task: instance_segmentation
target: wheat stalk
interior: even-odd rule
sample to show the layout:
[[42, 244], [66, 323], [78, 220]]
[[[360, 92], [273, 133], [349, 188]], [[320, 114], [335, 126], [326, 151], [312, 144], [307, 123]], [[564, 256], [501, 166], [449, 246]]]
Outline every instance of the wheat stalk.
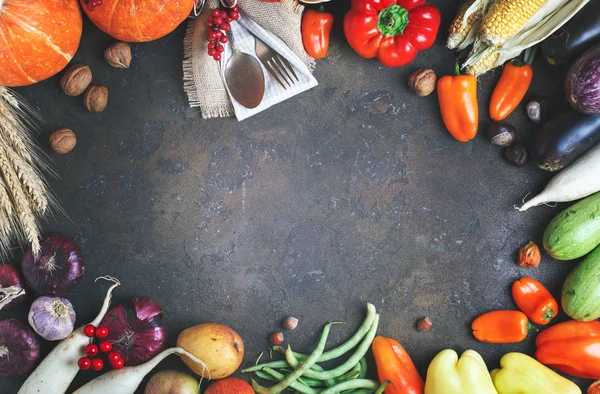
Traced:
[[17, 175], [18, 178], [27, 194], [28, 199], [31, 201], [35, 208], [36, 212], [43, 214], [47, 208], [48, 202], [46, 197], [47, 193], [47, 189], [40, 176], [38, 173], [11, 149], [6, 149], [5, 151], [8, 159]]

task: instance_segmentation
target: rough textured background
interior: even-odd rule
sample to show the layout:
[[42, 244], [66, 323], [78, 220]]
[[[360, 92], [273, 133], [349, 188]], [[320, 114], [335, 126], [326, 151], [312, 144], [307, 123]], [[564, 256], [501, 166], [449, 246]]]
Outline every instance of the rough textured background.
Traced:
[[[132, 45], [134, 55], [131, 70], [110, 69], [101, 54], [112, 40], [86, 20], [83, 40], [75, 61], [90, 64], [96, 83], [109, 87], [108, 108], [101, 114], [87, 114], [81, 99], [63, 95], [57, 77], [32, 87], [17, 90], [44, 116], [40, 141], [51, 156], [60, 179], [51, 182], [70, 217], [58, 215], [45, 228], [70, 234], [81, 244], [87, 262], [85, 280], [70, 296], [78, 314], [78, 325], [88, 322], [97, 312], [107, 286], [93, 283], [97, 276], [111, 274], [124, 283], [115, 293], [114, 304], [136, 295], [153, 296], [163, 308], [170, 330], [170, 344], [174, 344], [179, 330], [208, 320], [226, 323], [241, 334], [246, 344], [246, 366], [268, 345], [268, 336], [288, 314], [299, 317], [300, 325], [286, 337], [297, 349], [309, 352], [326, 320], [345, 320], [348, 325], [333, 329], [331, 344], [347, 338], [363, 318], [366, 300], [375, 303], [382, 316], [379, 332], [403, 342], [424, 376], [429, 360], [447, 346], [461, 351], [471, 347], [482, 353], [490, 369], [497, 367], [499, 358], [508, 351], [532, 351], [533, 335], [524, 343], [504, 346], [479, 343], [471, 337], [470, 322], [479, 314], [496, 308], [515, 308], [509, 291], [513, 281], [526, 274], [544, 282], [557, 297], [572, 263], [555, 262], [545, 256], [539, 269], [525, 270], [515, 264], [515, 251], [530, 239], [539, 242], [546, 225], [559, 208], [538, 207], [522, 214], [513, 209], [529, 191], [540, 191], [550, 176], [534, 167], [516, 168], [505, 163], [500, 150], [481, 137], [462, 145], [451, 138], [442, 125], [436, 95], [420, 99], [407, 91], [407, 77], [416, 68], [431, 67], [441, 76], [452, 72], [455, 54], [444, 47], [446, 32], [458, 1], [435, 1], [445, 16], [437, 44], [406, 68], [386, 69], [373, 60], [360, 59], [345, 43], [341, 25], [346, 2], [335, 7], [336, 19], [329, 56], [317, 65], [318, 87], [241, 123], [233, 119], [202, 120], [198, 110], [188, 108], [181, 84], [184, 26], [158, 42]], [[562, 100], [562, 72], [537, 61], [532, 92]], [[79, 140], [74, 151], [62, 157], [51, 152], [46, 139], [50, 132], [61, 127], [73, 128]], [[498, 73], [482, 77], [479, 86], [482, 127], [487, 123], [487, 104]], [[537, 130], [520, 108], [509, 118], [526, 140]], [[24, 377], [0, 378], [0, 392], [15, 394]], [[433, 318], [433, 330], [419, 334], [414, 326], [423, 315]], [[93, 376], [91, 372], [78, 375], [74, 389]], [[159, 368], [184, 366], [174, 356]], [[26, 317], [26, 311], [12, 313], [0, 312], [0, 317]]]

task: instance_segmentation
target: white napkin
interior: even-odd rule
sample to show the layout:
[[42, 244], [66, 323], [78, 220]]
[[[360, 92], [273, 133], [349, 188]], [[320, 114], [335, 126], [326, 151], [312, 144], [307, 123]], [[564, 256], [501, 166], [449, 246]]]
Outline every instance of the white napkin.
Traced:
[[260, 62], [255, 52], [255, 35], [291, 63], [298, 79], [291, 87], [286, 85], [286, 90], [271, 76], [262, 63], [260, 63], [264, 73], [265, 83], [265, 91], [261, 103], [253, 109], [249, 109], [239, 104], [231, 95], [225, 81], [225, 66], [232, 54], [231, 44], [227, 43], [220, 64], [220, 71], [222, 80], [226, 88], [234, 108], [236, 117], [239, 121], [243, 120], [295, 95], [310, 89], [318, 84], [306, 65], [289, 49], [281, 39], [263, 28], [240, 10], [240, 18], [236, 21], [231, 22], [231, 29], [237, 49], [254, 57]]

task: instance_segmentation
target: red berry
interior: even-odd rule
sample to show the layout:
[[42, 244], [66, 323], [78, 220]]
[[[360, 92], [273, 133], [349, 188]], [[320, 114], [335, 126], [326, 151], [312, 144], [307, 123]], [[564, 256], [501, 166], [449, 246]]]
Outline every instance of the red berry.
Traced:
[[84, 327], [84, 334], [88, 337], [92, 337], [95, 335], [96, 329], [94, 325], [89, 324]]
[[218, 25], [222, 23], [223, 21], [224, 20], [220, 17], [216, 17], [215, 19], [214, 17], [213, 23], [216, 25]]
[[208, 27], [212, 27], [213, 26], [213, 22], [209, 20], [206, 22], [206, 26]]
[[84, 350], [87, 355], [91, 357], [96, 356], [98, 353], [99, 349], [97, 345], [93, 344], [88, 344], [85, 348]]
[[221, 30], [217, 30], [219, 31], [216, 31], [216, 34], [217, 38], [221, 38], [219, 37], [223, 36], [223, 32]]
[[228, 23], [231, 23], [234, 19], [230, 16], [229, 15], [226, 19], [227, 24]]
[[220, 29], [225, 31], [229, 31], [231, 28], [229, 23], [221, 23], [219, 26]]
[[108, 355], [108, 359], [111, 364], [117, 360], [122, 359], [122, 358], [121, 354], [117, 351], [111, 351]]
[[208, 49], [215, 49], [215, 43], [211, 42], [208, 44]]
[[104, 364], [103, 360], [99, 358], [96, 358], [92, 360], [91, 364], [91, 368], [95, 371], [99, 371], [103, 369]]
[[228, 38], [227, 36], [224, 36], [220, 37], [220, 42], [222, 43], [226, 43], [228, 42]]
[[239, 13], [235, 11], [232, 11], [230, 15], [230, 17], [234, 20], [238, 20], [239, 18]]
[[215, 49], [213, 48], [214, 49], [209, 49], [208, 51], [208, 55], [212, 57], [213, 56], [217, 53]]
[[214, 9], [211, 14], [214, 17], [219, 17], [221, 13], [221, 11], [217, 9]]
[[108, 336], [109, 332], [108, 328], [104, 326], [98, 326], [96, 330], [96, 337], [100, 339], [104, 338]]
[[220, 12], [221, 19], [222, 18], [228, 17], [227, 16], [227, 11], [223, 10]]
[[224, 46], [222, 45], [217, 45], [216, 48], [217, 52], [223, 52], [224, 50]]
[[112, 349], [112, 344], [110, 341], [106, 340], [104, 341], [102, 341], [99, 345], [99, 350], [103, 353], [107, 353], [111, 351]]
[[217, 37], [216, 32], [212, 31], [208, 34], [208, 37], [209, 41], [212, 41], [216, 39]]
[[120, 358], [112, 362], [111, 363], [112, 367], [115, 369], [120, 369], [124, 367], [124, 360], [121, 358]]
[[91, 360], [87, 357], [81, 357], [78, 361], [78, 365], [81, 370], [88, 370], [91, 366]]
[[230, 9], [232, 9], [232, 11], [239, 12], [239, 7], [240, 6], [236, 5]]
[[222, 56], [220, 53], [217, 53], [213, 56], [214, 60], [218, 61], [221, 60]]

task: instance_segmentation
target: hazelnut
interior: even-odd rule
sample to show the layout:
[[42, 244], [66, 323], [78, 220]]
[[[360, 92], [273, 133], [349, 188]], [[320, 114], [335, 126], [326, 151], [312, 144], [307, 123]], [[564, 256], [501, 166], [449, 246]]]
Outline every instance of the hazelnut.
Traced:
[[127, 43], [123, 42], [116, 42], [107, 48], [104, 52], [104, 57], [107, 62], [113, 67], [118, 68], [129, 68], [132, 56], [130, 47]]
[[77, 96], [82, 94], [90, 84], [92, 80], [92, 74], [90, 69], [87, 65], [79, 64], [73, 64], [63, 75], [61, 81], [61, 87], [65, 94], [72, 96]]
[[539, 248], [534, 242], [530, 241], [519, 250], [518, 263], [521, 267], [533, 268], [537, 267], [541, 261], [541, 253]]
[[283, 326], [286, 330], [290, 331], [295, 329], [297, 327], [298, 323], [298, 319], [294, 317], [287, 317], [283, 322]]
[[279, 344], [283, 343], [284, 339], [283, 333], [279, 332], [273, 332], [270, 336], [269, 341], [270, 339], [270, 342], [276, 345], [281, 345]]
[[419, 69], [412, 73], [409, 78], [409, 89], [418, 96], [427, 96], [433, 92], [435, 88], [437, 78], [433, 70], [429, 69]]
[[418, 330], [424, 332], [424, 331], [428, 331], [432, 326], [432, 323], [430, 318], [428, 317], [426, 317], [419, 320], [417, 326]]
[[76, 135], [72, 130], [65, 128], [54, 131], [51, 135], [49, 139], [51, 147], [55, 152], [61, 154], [65, 154], [71, 151], [75, 147], [76, 143]]
[[96, 113], [104, 110], [107, 104], [108, 98], [108, 92], [107, 87], [95, 85], [91, 85], [87, 90], [84, 96], [84, 104], [88, 111]]
[[600, 380], [599, 380], [597, 381], [596, 381], [589, 386], [587, 390], [587, 394], [600, 394]]

